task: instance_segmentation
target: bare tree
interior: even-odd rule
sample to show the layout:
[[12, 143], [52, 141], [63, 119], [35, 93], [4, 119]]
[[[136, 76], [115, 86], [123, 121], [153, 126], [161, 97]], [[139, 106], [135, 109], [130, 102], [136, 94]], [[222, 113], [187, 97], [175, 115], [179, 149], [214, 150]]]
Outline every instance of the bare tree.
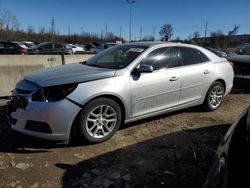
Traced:
[[0, 17], [0, 30], [4, 29], [3, 28], [3, 21]]
[[44, 26], [43, 26], [38, 29], [38, 33], [44, 35], [46, 32], [46, 30]]
[[16, 16], [14, 15], [12, 15], [11, 24], [10, 22], [11, 26], [11, 30], [19, 30], [20, 24], [20, 23]]
[[0, 17], [2, 28], [3, 28], [7, 30], [18, 30], [20, 25], [20, 24], [16, 16], [12, 14], [9, 10], [5, 9], [0, 11]]
[[28, 34], [35, 33], [35, 29], [33, 25], [28, 25], [27, 30]]
[[240, 25], [236, 26], [236, 24], [233, 29], [233, 30], [228, 32], [228, 36], [236, 35], [239, 29]]
[[200, 33], [197, 31], [196, 30], [193, 34], [193, 38], [200, 38]]
[[202, 45], [202, 39], [200, 37], [200, 33], [197, 31], [196, 30], [193, 34], [193, 37], [190, 42], [197, 45]]
[[155, 40], [154, 36], [150, 35], [146, 36], [145, 35], [142, 39], [142, 41], [154, 41]]
[[162, 26], [160, 31], [159, 33], [161, 36], [163, 41], [169, 41], [171, 37], [173, 34], [173, 28], [171, 24], [166, 24]]
[[227, 42], [226, 37], [223, 33], [223, 32], [219, 30], [216, 32], [211, 32], [210, 37], [210, 42], [212, 47], [220, 49], [225, 49], [227, 46]]

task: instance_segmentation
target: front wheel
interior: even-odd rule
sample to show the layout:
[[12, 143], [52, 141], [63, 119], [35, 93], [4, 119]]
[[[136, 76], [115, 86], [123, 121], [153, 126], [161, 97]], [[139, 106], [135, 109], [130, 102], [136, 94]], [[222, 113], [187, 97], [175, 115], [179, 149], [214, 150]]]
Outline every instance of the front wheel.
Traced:
[[121, 110], [118, 104], [114, 101], [110, 99], [106, 98], [100, 98], [96, 99], [92, 100], [94, 101], [89, 102], [81, 112], [78, 119], [78, 125], [80, 132], [80, 136], [85, 140], [88, 142], [93, 143], [97, 143], [102, 142], [110, 138], [115, 134], [119, 127], [121, 123], [122, 117]]
[[205, 109], [205, 110], [209, 111], [213, 111], [217, 110], [220, 106], [223, 100], [225, 91], [224, 92], [224, 88], [221, 82], [215, 81], [210, 87], [208, 91], [205, 99], [203, 105]]

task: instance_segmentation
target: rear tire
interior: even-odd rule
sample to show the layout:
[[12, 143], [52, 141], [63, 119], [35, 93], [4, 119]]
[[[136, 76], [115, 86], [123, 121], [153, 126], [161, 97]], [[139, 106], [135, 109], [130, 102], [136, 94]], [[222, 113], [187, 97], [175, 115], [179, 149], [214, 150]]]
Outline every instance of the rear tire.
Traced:
[[114, 101], [108, 98], [99, 98], [97, 99], [93, 99], [95, 100], [89, 102], [80, 113], [79, 116], [77, 123], [78, 125], [80, 136], [82, 139], [90, 143], [99, 143], [104, 141], [112, 137], [117, 131], [122, 121], [122, 115], [121, 110], [118, 104]]
[[203, 106], [206, 111], [213, 111], [217, 110], [220, 106], [224, 98], [225, 91], [224, 87], [222, 83], [218, 81], [215, 81], [210, 87], [206, 95], [206, 97], [204, 101]]

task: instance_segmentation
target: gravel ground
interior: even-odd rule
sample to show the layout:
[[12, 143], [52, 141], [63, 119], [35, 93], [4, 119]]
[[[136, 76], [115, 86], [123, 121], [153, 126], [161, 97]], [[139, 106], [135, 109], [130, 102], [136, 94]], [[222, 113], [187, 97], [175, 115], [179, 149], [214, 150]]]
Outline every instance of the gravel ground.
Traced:
[[187, 187], [198, 188], [202, 187], [204, 181], [219, 143], [225, 132], [238, 116], [240, 112], [250, 104], [250, 92], [239, 89], [234, 89], [232, 93], [228, 95], [219, 110], [215, 112], [200, 112], [199, 108], [192, 108], [136, 122], [122, 127], [115, 136], [106, 142], [94, 145], [79, 144], [63, 145], [33, 138], [13, 132], [8, 126], [5, 113], [6, 109], [6, 101], [0, 99], [0, 187], [32, 188], [41, 187], [123, 187], [127, 188], [132, 187], [162, 187], [177, 188]]

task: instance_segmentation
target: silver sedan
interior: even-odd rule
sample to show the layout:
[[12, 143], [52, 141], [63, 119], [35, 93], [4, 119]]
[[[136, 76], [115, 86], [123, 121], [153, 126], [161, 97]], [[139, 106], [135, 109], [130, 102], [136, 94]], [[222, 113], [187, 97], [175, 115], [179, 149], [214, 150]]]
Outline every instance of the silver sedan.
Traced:
[[208, 112], [218, 109], [222, 102], [225, 95], [229, 93], [233, 85], [233, 79], [234, 75], [232, 67], [226, 59], [217, 56], [204, 48], [192, 45], [178, 43], [144, 42], [142, 43], [130, 43], [116, 46], [104, 51], [84, 62], [54, 68], [29, 75], [16, 84], [9, 107], [9, 120], [12, 128], [22, 133], [46, 139], [62, 141], [68, 141], [71, 135], [80, 136], [83, 140], [94, 143], [102, 142], [112, 137], [122, 124], [157, 115], [201, 104]]

